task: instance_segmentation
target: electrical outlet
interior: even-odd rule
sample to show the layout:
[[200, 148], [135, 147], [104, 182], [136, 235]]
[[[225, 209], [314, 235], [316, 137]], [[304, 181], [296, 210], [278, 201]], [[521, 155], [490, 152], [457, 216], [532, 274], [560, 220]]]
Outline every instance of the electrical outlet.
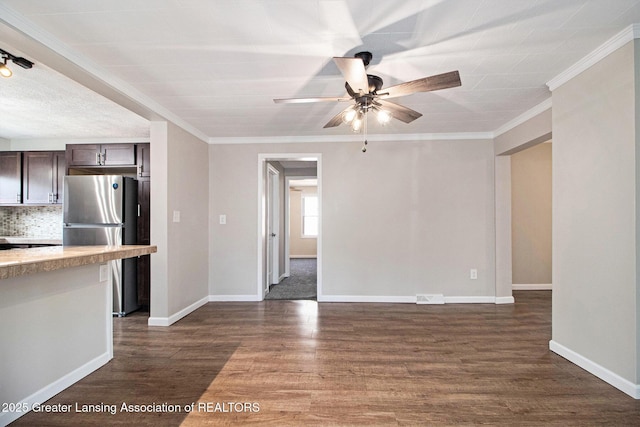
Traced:
[[478, 270], [476, 269], [471, 269], [470, 272], [470, 279], [474, 280], [477, 279], [478, 279]]

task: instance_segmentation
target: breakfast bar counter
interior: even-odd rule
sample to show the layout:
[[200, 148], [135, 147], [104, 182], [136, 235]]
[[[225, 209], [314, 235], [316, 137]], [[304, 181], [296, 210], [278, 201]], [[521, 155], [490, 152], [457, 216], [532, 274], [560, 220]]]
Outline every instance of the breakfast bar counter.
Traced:
[[155, 253], [157, 247], [142, 245], [123, 245], [119, 246], [63, 246], [5, 250], [0, 252], [0, 403], [4, 408], [0, 413], [0, 426], [4, 426], [110, 361], [113, 357], [113, 312], [112, 281], [110, 271], [112, 260], [135, 257]]
[[0, 251], [0, 280], [40, 272], [51, 271], [65, 268], [74, 267], [90, 264], [103, 263], [113, 260], [140, 256], [154, 253], [158, 250], [155, 246], [141, 245], [123, 245], [119, 246], [58, 246]]

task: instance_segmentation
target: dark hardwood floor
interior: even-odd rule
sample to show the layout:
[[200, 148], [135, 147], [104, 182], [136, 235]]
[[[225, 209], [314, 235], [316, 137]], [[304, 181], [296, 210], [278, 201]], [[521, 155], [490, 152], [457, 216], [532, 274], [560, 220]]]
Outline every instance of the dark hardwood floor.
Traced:
[[[640, 403], [547, 349], [551, 333], [551, 291], [516, 291], [514, 305], [437, 305], [317, 303], [313, 301], [267, 301], [259, 303], [210, 303], [168, 328], [148, 327], [144, 315], [114, 320], [115, 357], [110, 363], [50, 400], [49, 404], [94, 405], [108, 409], [115, 404], [115, 415], [105, 412], [55, 414], [29, 413], [15, 422], [15, 426], [151, 425], [155, 426], [200, 425], [462, 425], [640, 425]], [[183, 406], [200, 402], [193, 412], [122, 412], [122, 403], [129, 405], [167, 404]]]

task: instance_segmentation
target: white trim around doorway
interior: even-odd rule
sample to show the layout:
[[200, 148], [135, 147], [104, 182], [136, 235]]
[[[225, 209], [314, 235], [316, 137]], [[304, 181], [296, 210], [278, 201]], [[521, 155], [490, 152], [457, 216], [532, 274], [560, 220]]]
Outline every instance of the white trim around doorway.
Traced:
[[[259, 302], [265, 299], [263, 286], [265, 262], [265, 246], [266, 242], [265, 219], [266, 211], [264, 182], [265, 178], [267, 161], [284, 161], [307, 160], [316, 161], [318, 186], [317, 184], [319, 218], [317, 244], [317, 290], [318, 300], [320, 300], [322, 293], [322, 184], [322, 155], [319, 153], [260, 153], [258, 156], [258, 198], [257, 203], [258, 207], [257, 224], [257, 276], [256, 297]], [[285, 275], [289, 273], [288, 255], [285, 262]], [[285, 243], [288, 247], [288, 233], [286, 233]], [[286, 256], [289, 248], [285, 247]]]

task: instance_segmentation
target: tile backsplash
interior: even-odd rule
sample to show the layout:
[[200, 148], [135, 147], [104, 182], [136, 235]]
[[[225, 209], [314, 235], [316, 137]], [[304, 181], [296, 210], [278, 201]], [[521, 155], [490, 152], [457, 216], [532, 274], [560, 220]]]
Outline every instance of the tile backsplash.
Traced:
[[0, 236], [40, 237], [54, 239], [62, 239], [62, 229], [63, 209], [63, 205], [55, 205], [51, 206], [10, 206], [0, 207]]

